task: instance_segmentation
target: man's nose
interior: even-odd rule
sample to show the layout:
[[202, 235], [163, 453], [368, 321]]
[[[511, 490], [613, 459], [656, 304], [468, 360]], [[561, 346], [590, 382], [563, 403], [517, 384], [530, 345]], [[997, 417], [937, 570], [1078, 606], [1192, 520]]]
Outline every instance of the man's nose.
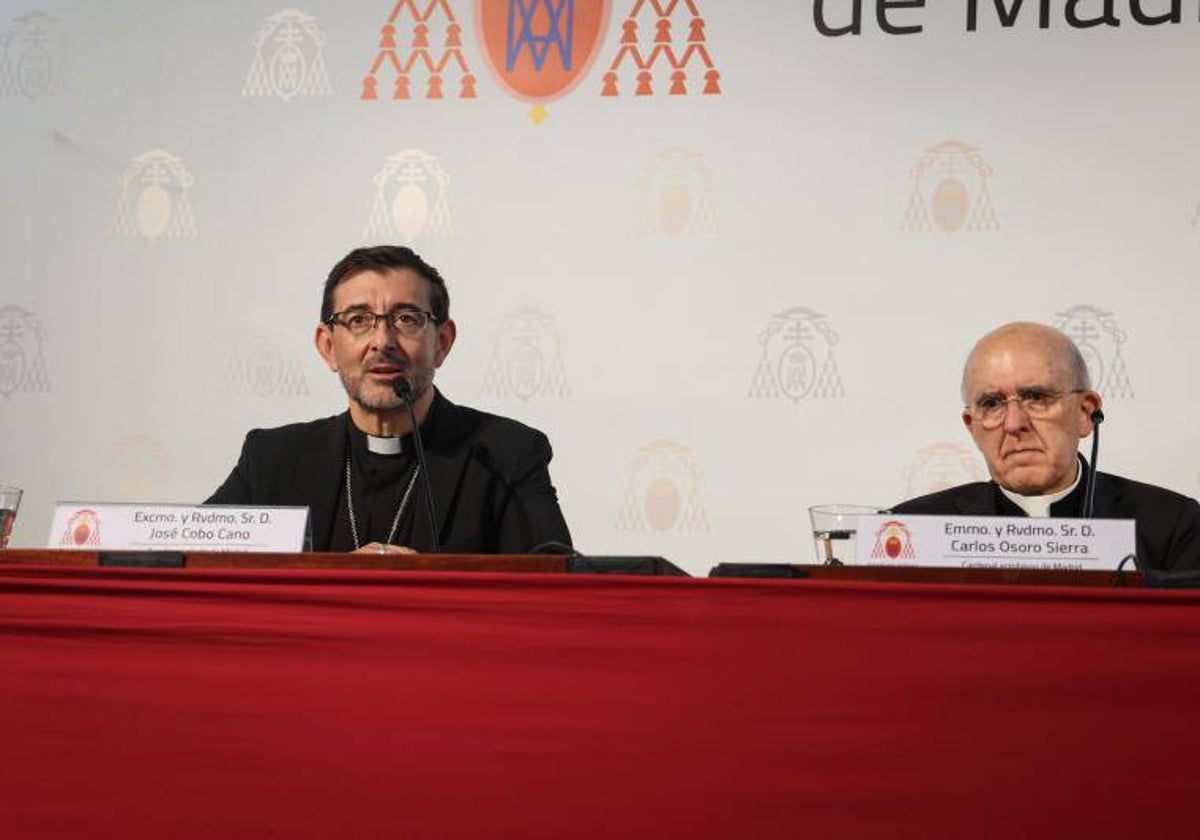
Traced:
[[391, 347], [398, 346], [398, 328], [391, 323], [390, 319], [386, 318], [377, 318], [374, 326], [369, 334], [372, 345], [379, 347]]
[[1012, 433], [1020, 431], [1030, 426], [1030, 418], [1023, 404], [1019, 399], [1013, 398], [1006, 402], [1005, 407], [1004, 428], [1006, 432]]

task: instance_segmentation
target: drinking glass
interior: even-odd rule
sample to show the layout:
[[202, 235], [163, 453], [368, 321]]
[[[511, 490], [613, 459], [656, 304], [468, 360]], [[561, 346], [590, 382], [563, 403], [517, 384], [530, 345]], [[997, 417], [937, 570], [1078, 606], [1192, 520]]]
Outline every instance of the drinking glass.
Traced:
[[0, 485], [0, 550], [6, 549], [13, 527], [22, 495], [22, 490], [16, 487]]
[[809, 507], [817, 562], [826, 565], [840, 565], [854, 560], [858, 517], [866, 515], [874, 515], [881, 512], [880, 508], [858, 505], [832, 504]]

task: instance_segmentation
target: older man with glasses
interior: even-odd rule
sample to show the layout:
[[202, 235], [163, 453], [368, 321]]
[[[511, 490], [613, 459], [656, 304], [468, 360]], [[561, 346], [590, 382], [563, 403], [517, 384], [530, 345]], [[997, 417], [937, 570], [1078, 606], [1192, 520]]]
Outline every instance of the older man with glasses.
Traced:
[[[548, 470], [552, 447], [544, 434], [515, 421], [453, 404], [433, 386], [434, 374], [449, 354], [457, 336], [445, 283], [439, 272], [406, 247], [382, 246], [354, 250], [333, 267], [324, 285], [320, 321], [315, 330], [316, 349], [348, 394], [348, 411], [322, 420], [249, 432], [237, 465], [207, 504], [309, 506], [314, 550], [387, 552], [440, 550], [457, 553], [526, 553], [548, 545], [566, 549], [571, 541]], [[428, 481], [434, 504], [424, 504], [420, 481]], [[426, 458], [417, 457], [414, 436], [423, 439]]]
[[1200, 569], [1200, 507], [1196, 500], [1165, 489], [1102, 472], [1096, 474], [1094, 487], [1089, 489], [1089, 471], [1077, 448], [1080, 440], [1094, 433], [1103, 397], [1092, 388], [1086, 364], [1076, 345], [1062, 332], [1037, 323], [1014, 322], [1001, 327], [979, 339], [966, 360], [962, 379], [963, 421], [986, 462], [992, 481], [967, 484], [904, 502], [893, 509], [898, 513], [983, 516], [1078, 517], [1085, 514], [1085, 496], [1093, 495], [1091, 514], [1098, 518], [1136, 519], [1138, 562], [1145, 569]]

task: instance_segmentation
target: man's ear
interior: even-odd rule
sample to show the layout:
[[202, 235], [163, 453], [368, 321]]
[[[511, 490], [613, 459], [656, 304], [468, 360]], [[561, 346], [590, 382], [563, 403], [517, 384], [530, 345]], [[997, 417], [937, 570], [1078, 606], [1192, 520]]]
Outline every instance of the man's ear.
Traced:
[[331, 371], [337, 372], [337, 366], [333, 342], [332, 327], [322, 323], [317, 326], [314, 338], [314, 343], [318, 352], [326, 363]]
[[964, 409], [961, 414], [961, 418], [964, 425], [969, 432], [974, 430], [973, 429], [974, 418], [970, 410]]
[[1095, 391], [1089, 390], [1080, 395], [1079, 437], [1086, 437], [1093, 433], [1095, 425], [1092, 419], [1093, 414], [1102, 409], [1103, 400], [1101, 395]]
[[455, 321], [448, 319], [437, 327], [436, 344], [434, 363], [435, 368], [440, 367], [449, 353], [456, 339], [457, 331]]

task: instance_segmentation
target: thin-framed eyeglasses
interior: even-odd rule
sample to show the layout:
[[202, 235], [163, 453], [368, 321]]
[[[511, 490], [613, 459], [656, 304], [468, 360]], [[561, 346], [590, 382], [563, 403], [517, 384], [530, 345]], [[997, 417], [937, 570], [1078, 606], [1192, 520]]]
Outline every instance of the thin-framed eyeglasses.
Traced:
[[1010, 403], [1018, 403], [1022, 409], [1030, 418], [1039, 419], [1050, 416], [1058, 409], [1061, 399], [1070, 394], [1086, 393], [1086, 389], [1075, 389], [1063, 391], [1037, 387], [1018, 389], [1015, 395], [1007, 397], [997, 394], [985, 394], [965, 409], [986, 429], [994, 429], [1004, 424]]
[[402, 338], [416, 338], [428, 323], [438, 324], [442, 321], [431, 312], [414, 307], [399, 307], [385, 313], [377, 313], [362, 309], [350, 309], [332, 314], [325, 322], [331, 328], [335, 325], [341, 326], [354, 336], [361, 337], [373, 332], [380, 322], [390, 325]]

